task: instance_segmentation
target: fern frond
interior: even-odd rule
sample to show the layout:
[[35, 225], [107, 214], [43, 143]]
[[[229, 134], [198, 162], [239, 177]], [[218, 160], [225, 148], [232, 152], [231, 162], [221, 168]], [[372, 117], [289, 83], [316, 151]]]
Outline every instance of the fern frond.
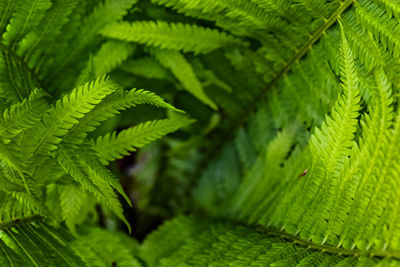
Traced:
[[140, 255], [150, 267], [155, 266], [188, 266], [195, 265], [236, 266], [246, 266], [250, 265], [259, 266], [373, 266], [377, 264], [384, 266], [395, 265], [399, 262], [395, 259], [380, 259], [367, 254], [354, 254], [357, 252], [320, 245], [315, 245], [297, 240], [294, 236], [281, 234], [276, 230], [263, 231], [211, 220], [206, 220], [194, 217], [180, 217], [166, 223], [147, 237], [140, 249]]
[[[125, 198], [127, 198], [120, 186], [117, 182], [113, 181], [114, 177], [106, 177], [110, 175], [110, 171], [103, 170], [99, 173], [98, 169], [102, 167], [101, 164], [98, 168], [94, 168], [90, 161], [88, 161], [75, 149], [64, 146], [63, 148], [57, 151], [57, 159], [60, 165], [65, 171], [67, 173], [73, 177], [75, 181], [82, 185], [87, 190], [93, 194], [97, 198], [99, 202], [107, 206], [111, 210], [123, 221], [129, 226], [123, 214], [122, 206], [113, 190], [110, 186], [110, 183], [117, 188], [124, 194]], [[107, 176], [103, 176], [105, 172]]]
[[102, 181], [109, 186], [113, 188], [120, 194], [124, 197], [127, 203], [131, 205], [129, 197], [127, 196], [117, 178], [105, 167], [101, 163], [100, 159], [95, 152], [91, 147], [86, 147], [82, 146], [79, 150], [78, 154], [81, 160], [82, 164], [86, 167], [87, 171], [90, 175], [91, 179], [95, 182], [97, 180]]
[[184, 117], [183, 118], [159, 120], [143, 123], [131, 128], [122, 131], [118, 134], [115, 132], [107, 134], [98, 138], [94, 143], [94, 147], [100, 156], [104, 164], [108, 164], [110, 161], [121, 158], [127, 155], [138, 148], [142, 147], [154, 140], [173, 132], [180, 128], [188, 125], [194, 121]]
[[48, 209], [41, 200], [36, 197], [32, 196], [32, 195], [25, 192], [12, 192], [11, 191], [10, 196], [11, 197], [18, 201], [20, 206], [25, 210], [25, 214], [29, 212], [29, 213], [46, 217], [49, 217], [50, 213]]
[[[122, 42], [114, 41], [109, 41], [104, 43], [96, 54], [91, 60], [90, 64], [87, 65], [85, 69], [83, 69], [79, 78], [77, 84], [80, 84], [90, 80], [88, 74], [91, 68], [94, 68], [94, 77], [98, 77], [109, 73], [117, 66], [127, 59], [134, 51], [135, 47], [130, 44]], [[90, 65], [93, 64], [93, 66]]]
[[140, 89], [133, 89], [128, 91], [124, 90], [118, 90], [103, 99], [101, 103], [99, 104], [83, 118], [81, 119], [80, 123], [75, 125], [65, 137], [65, 143], [81, 144], [87, 136], [87, 133], [94, 131], [96, 127], [100, 125], [101, 122], [111, 117], [116, 115], [121, 111], [142, 104], [148, 104], [157, 107], [170, 109], [181, 112], [166, 102], [160, 97], [151, 92]]
[[0, 83], [4, 89], [7, 93], [5, 96], [6, 100], [12, 104], [17, 103], [28, 97], [33, 92], [35, 88], [41, 88], [37, 78], [22, 59], [8, 48], [0, 42], [0, 49], [3, 50], [0, 54]]
[[119, 20], [126, 14], [128, 9], [138, 1], [136, 0], [107, 0], [100, 3], [96, 6], [91, 14], [85, 18], [80, 29], [79, 29], [76, 47], [74, 50], [78, 50], [82, 48], [88, 44], [97, 35], [101, 29], [109, 24]]
[[[61, 71], [75, 60], [77, 59], [76, 56], [89, 46], [95, 43], [97, 35], [102, 28], [121, 19], [126, 14], [128, 9], [138, 1], [136, 0], [106, 0], [103, 2], [99, 2], [99, 3], [88, 16], [84, 17], [83, 22], [77, 21], [77, 32], [75, 33], [73, 47], [70, 46], [69, 53], [63, 55], [58, 57], [54, 69], [50, 70], [50, 73], [47, 78], [48, 80], [57, 79], [57, 75], [62, 75]], [[62, 49], [66, 49], [64, 46]]]
[[75, 251], [68, 247], [68, 242], [72, 240], [71, 236], [64, 232], [57, 231], [53, 228], [40, 222], [36, 224], [25, 224], [3, 229], [3, 233], [1, 243], [2, 251], [7, 255], [6, 253], [11, 251], [15, 252], [3, 259], [3, 263], [9, 262], [14, 267], [15, 262], [19, 262], [26, 266], [49, 266], [53, 265], [62, 266], [82, 266], [84, 263], [81, 258], [77, 256]]
[[12, 138], [16, 136], [23, 131], [35, 125], [44, 115], [48, 108], [48, 104], [45, 98], [47, 94], [41, 90], [37, 89], [32, 92], [28, 99], [25, 99], [21, 102], [13, 105], [9, 108], [4, 111], [2, 116], [0, 119], [0, 136], [4, 138], [8, 142], [10, 142]]
[[[152, 2], [169, 7], [171, 7], [179, 12], [193, 17], [217, 21], [217, 23], [224, 26], [227, 25], [234, 26], [232, 25], [241, 26], [247, 26], [254, 29], [265, 29], [271, 26], [271, 21], [275, 22], [277, 17], [269, 18], [270, 12], [269, 14], [265, 8], [261, 8], [258, 3], [254, 3], [254, 1], [234, 1], [230, 0], [214, 1], [210, 0], [202, 1], [171, 0], [152, 0]], [[279, 21], [281, 24], [283, 21]], [[274, 26], [278, 26], [276, 23]]]
[[[233, 210], [238, 210], [232, 217], [240, 218], [250, 223], [258, 223], [262, 225], [273, 225], [291, 233], [298, 235], [303, 239], [308, 239], [315, 243], [341, 245], [337, 236], [343, 237], [337, 227], [342, 226], [347, 215], [341, 208], [344, 203], [352, 202], [349, 196], [354, 188], [353, 183], [357, 183], [357, 171], [348, 176], [345, 174], [351, 164], [356, 164], [357, 160], [353, 163], [355, 138], [361, 111], [360, 80], [349, 44], [342, 32], [341, 67], [342, 92], [339, 96], [330, 113], [320, 127], [316, 128], [308, 143], [308, 147], [303, 150], [296, 146], [295, 147], [290, 158], [286, 160], [284, 155], [288, 152], [291, 144], [277, 146], [266, 154], [272, 152], [267, 163], [263, 162], [261, 156], [249, 171], [233, 202]], [[384, 100], [389, 96], [382, 92], [382, 108], [390, 105], [390, 101]], [[389, 118], [383, 112], [380, 116], [382, 122]], [[356, 171], [359, 165], [354, 165], [351, 169]], [[284, 137], [281, 141], [289, 141], [289, 137]], [[358, 218], [354, 214], [349, 213], [353, 219]], [[355, 201], [359, 196], [351, 195]], [[284, 169], [280, 170], [282, 162]], [[370, 136], [377, 136], [376, 132]], [[274, 150], [281, 156], [277, 156]], [[277, 159], [285, 159], [283, 162]]]
[[376, 0], [380, 3], [385, 7], [386, 11], [390, 17], [394, 16], [398, 18], [400, 17], [400, 4], [398, 1], [394, 0]]
[[150, 57], [145, 57], [147, 58], [142, 58], [134, 60], [128, 61], [121, 66], [120, 69], [128, 73], [145, 77], [151, 79], [169, 80], [173, 78], [172, 77], [168, 70], [161, 65], [158, 61]]
[[[138, 246], [134, 241], [130, 240], [122, 234], [107, 231], [103, 229], [86, 227], [79, 232], [79, 236], [73, 236], [64, 229], [60, 227], [54, 227], [40, 220], [39, 218], [32, 216], [0, 224], [2, 233], [0, 240], [0, 264], [4, 266], [72, 266], [76, 267], [85, 266], [105, 266], [104, 260], [98, 260], [103, 258], [121, 266], [133, 266], [137, 267], [142, 266], [132, 254], [138, 254], [134, 248]], [[129, 246], [121, 245], [123, 244], [129, 244]], [[127, 248], [131, 245], [132, 249]], [[103, 253], [107, 250], [107, 254]]]
[[[238, 216], [245, 218], [250, 218], [251, 222], [261, 214], [265, 215], [267, 213], [266, 208], [271, 200], [275, 195], [271, 191], [271, 195], [267, 197], [264, 196], [263, 192], [267, 187], [276, 188], [279, 183], [278, 182], [284, 171], [281, 165], [283, 164], [289, 152], [295, 141], [294, 135], [295, 131], [292, 129], [285, 129], [278, 133], [275, 138], [271, 140], [263, 154], [259, 155], [257, 160], [248, 171], [233, 201], [234, 205], [231, 207], [235, 212], [240, 211]], [[258, 207], [255, 211], [254, 207]]]
[[[15, 151], [16, 150], [15, 146], [11, 145], [3, 144], [1, 139], [0, 144], [0, 159], [5, 162], [16, 171], [21, 178], [25, 181], [24, 175], [23, 173], [25, 169], [25, 162], [23, 162], [19, 156]], [[29, 189], [27, 188], [27, 189], [29, 193]]]
[[358, 19], [363, 27], [373, 34], [376, 40], [396, 58], [400, 57], [400, 39], [399, 35], [400, 27], [398, 23], [390, 18], [382, 7], [372, 1], [362, 0], [357, 6], [356, 10], [356, 14]]
[[193, 95], [201, 101], [211, 107], [212, 109], [217, 110], [218, 108], [216, 104], [206, 95], [200, 82], [197, 78], [190, 64], [181, 53], [175, 51], [165, 50], [154, 50], [154, 55], [164, 67], [171, 70], [174, 75], [181, 83], [184, 89]]
[[123, 22], [108, 26], [101, 30], [101, 34], [106, 37], [153, 46], [161, 48], [181, 51], [186, 52], [193, 52], [197, 54], [204, 53], [208, 53], [216, 49], [223, 47], [237, 45], [243, 45], [242, 41], [223, 32], [220, 32], [215, 29], [206, 28], [195, 25], [176, 23], [169, 23], [162, 21], [140, 21], [131, 23]]
[[[355, 151], [356, 166], [359, 166], [360, 170], [352, 175], [359, 175], [358, 179], [348, 181], [349, 186], [346, 192], [347, 196], [352, 195], [354, 200], [347, 205], [340, 208], [349, 214], [346, 218], [348, 223], [340, 228], [341, 232], [341, 242], [344, 246], [364, 248], [371, 246], [375, 243], [379, 247], [385, 247], [389, 244], [384, 244], [371, 240], [372, 236], [360, 237], [360, 229], [364, 229], [376, 224], [376, 220], [370, 220], [365, 224], [366, 218], [370, 218], [381, 212], [376, 210], [376, 205], [371, 203], [371, 195], [378, 204], [386, 198], [387, 191], [379, 185], [382, 183], [388, 183], [384, 180], [390, 179], [390, 176], [377, 176], [380, 171], [381, 166], [386, 166], [384, 157], [380, 151], [386, 150], [390, 153], [389, 133], [388, 131], [393, 125], [393, 119], [394, 115], [393, 108], [393, 100], [391, 86], [384, 72], [379, 68], [375, 73], [375, 79], [377, 86], [374, 91], [373, 97], [375, 105], [371, 109], [370, 114], [366, 116], [365, 120], [362, 125], [364, 133], [360, 142], [360, 148]], [[386, 231], [376, 225], [378, 231], [383, 234]], [[376, 199], [378, 192], [380, 197]], [[376, 177], [374, 180], [370, 177]], [[386, 171], [385, 167], [382, 171]]]
[[29, 64], [29, 66], [34, 67], [40, 59], [47, 51], [48, 47], [54, 42], [61, 32], [62, 27], [68, 22], [69, 16], [77, 5], [77, 0], [70, 0], [62, 1], [58, 0], [53, 2], [53, 4], [44, 17], [42, 22], [40, 23], [40, 27], [35, 28], [27, 34], [25, 38], [22, 40], [19, 48], [17, 53], [26, 60]]
[[70, 94], [64, 96], [62, 100], [58, 100], [49, 112], [50, 113], [43, 118], [43, 124], [36, 132], [31, 134], [37, 141], [31, 149], [31, 153], [42, 155], [47, 155], [48, 153], [57, 149], [57, 145], [62, 141], [61, 137], [65, 136], [74, 125], [89, 112], [105, 97], [118, 89], [116, 85], [104, 77], [103, 78], [99, 78], [95, 81], [74, 89]]
[[384, 62], [382, 57], [382, 53], [378, 50], [376, 45], [374, 45], [372, 36], [367, 33], [363, 31], [362, 27], [359, 23], [358, 25], [354, 12], [352, 11], [344, 14], [342, 21], [343, 27], [347, 38], [352, 46], [352, 50], [354, 53], [361, 61], [365, 65], [368, 70], [372, 70], [375, 66], [383, 66]]
[[70, 149], [64, 148], [57, 150], [57, 160], [60, 165], [65, 171], [68, 174], [78, 183], [82, 185], [85, 189], [94, 194], [98, 198], [105, 197], [100, 190], [90, 179], [89, 175], [81, 164], [77, 165], [78, 159], [77, 155], [72, 154]]
[[[400, 107], [399, 27], [400, 5], [397, 0], [174, 0], [0, 0], [0, 208], [0, 265], [36, 266], [219, 266], [400, 266]], [[135, 225], [140, 230], [155, 218], [170, 218], [177, 214], [197, 211], [202, 217], [179, 217], [149, 235], [141, 245], [116, 233], [87, 227], [81, 224], [104, 224], [109, 228], [118, 228], [121, 220], [130, 228], [124, 208], [133, 198], [139, 201], [137, 209], [143, 217]], [[187, 110], [199, 123], [179, 134], [144, 149], [135, 158], [134, 167], [128, 162], [130, 180], [122, 186], [107, 164], [193, 122], [157, 95], [145, 90], [125, 90], [134, 86], [159, 89], [162, 95]], [[146, 118], [166, 112], [144, 107], [137, 108], [135, 116], [122, 116], [108, 120], [122, 111], [142, 104], [166, 109], [169, 119], [148, 121], [126, 129], [115, 129], [142, 121], [141, 112]], [[69, 227], [75, 238], [56, 225]], [[122, 87], [105, 78], [109, 73]], [[122, 171], [125, 160], [113, 165]]]
[[101, 266], [110, 266], [115, 265], [120, 266], [143, 267], [142, 263], [137, 258], [139, 244], [135, 240], [120, 232], [114, 231], [109, 231], [99, 228], [89, 228], [87, 227], [80, 231], [82, 237], [78, 239], [81, 242], [93, 251], [95, 256], [95, 261], [89, 261], [90, 265], [96, 263]]
[[[321, 129], [317, 129], [311, 140], [311, 151], [318, 161], [325, 155], [334, 162], [344, 162], [344, 158], [348, 156], [348, 148], [352, 146], [352, 142], [356, 128], [360, 108], [360, 95], [359, 82], [352, 53], [343, 33], [342, 35], [343, 42], [341, 55], [342, 57], [341, 73], [343, 85], [343, 96], [339, 97], [338, 101], [333, 108], [331, 118], [326, 118], [326, 124], [321, 125]], [[340, 146], [340, 148], [325, 147], [325, 144], [335, 144]], [[331, 175], [331, 171], [336, 168], [330, 169], [329, 164], [322, 164], [328, 168], [327, 175]], [[343, 154], [339, 156], [342, 159], [337, 159], [333, 156], [336, 151]], [[343, 136], [337, 134], [342, 130]], [[337, 173], [333, 175], [336, 177], [340, 174]], [[337, 169], [341, 169], [339, 166]]]
[[76, 228], [75, 226], [78, 221], [79, 223], [79, 216], [81, 211], [81, 207], [84, 202], [84, 197], [85, 197], [84, 193], [80, 189], [80, 188], [74, 185], [67, 185], [63, 186], [60, 194], [60, 202], [62, 214], [62, 218], [65, 222], [66, 226], [70, 229], [72, 233], [76, 234]]
[[17, 42], [29, 31], [33, 28], [38, 25], [45, 15], [46, 11], [50, 8], [52, 4], [50, 0], [38, 0], [28, 1], [18, 0], [17, 3], [16, 11], [13, 16], [8, 27], [7, 26], [7, 31], [3, 35], [4, 43], [8, 46], [13, 46]]
[[13, 0], [8, 0], [6, 1], [2, 1], [0, 4], [0, 32], [3, 33], [14, 11], [15, 7], [15, 1]]

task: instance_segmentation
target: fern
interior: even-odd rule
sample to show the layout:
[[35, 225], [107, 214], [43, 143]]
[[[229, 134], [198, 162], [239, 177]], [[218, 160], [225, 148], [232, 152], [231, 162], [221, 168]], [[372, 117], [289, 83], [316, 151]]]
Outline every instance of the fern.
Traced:
[[208, 105], [213, 109], [217, 109], [217, 105], [205, 94], [201, 84], [194, 73], [191, 66], [182, 55], [178, 52], [171, 51], [165, 50], [159, 50], [154, 52], [155, 56], [163, 66], [170, 70], [181, 83], [184, 88], [199, 99], [199, 100]]
[[38, 0], [36, 1], [17, 1], [18, 7], [11, 20], [6, 32], [4, 33], [3, 38], [6, 45], [12, 46], [21, 39], [23, 35], [36, 26], [43, 18], [46, 10], [50, 8], [51, 2], [47, 0]]
[[155, 46], [165, 49], [180, 50], [184, 52], [207, 53], [224, 46], [234, 45], [238, 45], [242, 44], [239, 40], [224, 33], [221, 33], [214, 29], [203, 28], [196, 25], [174, 24], [169, 24], [163, 21], [151, 22], [145, 22], [122, 23], [113, 25], [106, 27], [102, 30], [102, 35], [120, 40]]
[[95, 109], [90, 112], [81, 120], [80, 124], [75, 125], [67, 135], [65, 139], [69, 142], [77, 145], [81, 143], [87, 135], [87, 133], [95, 130], [96, 126], [99, 126], [101, 122], [119, 113], [120, 111], [125, 110], [130, 107], [134, 107], [140, 104], [149, 104], [158, 107], [172, 109], [176, 111], [179, 111], [155, 94], [148, 91], [132, 89], [131, 91], [118, 90], [104, 99]]
[[62, 100], [58, 100], [55, 105], [43, 119], [44, 123], [41, 132], [40, 130], [32, 137], [37, 139], [37, 144], [33, 147], [32, 152], [33, 155], [38, 154], [44, 154], [57, 149], [57, 144], [61, 143], [61, 138], [71, 129], [73, 125], [78, 123], [78, 119], [82, 118], [87, 113], [93, 109], [95, 105], [99, 103], [105, 97], [117, 89], [117, 87], [103, 78], [101, 78], [90, 84], [86, 84], [73, 90], [69, 95], [64, 96]]
[[138, 148], [142, 147], [155, 139], [165, 135], [191, 123], [191, 120], [183, 119], [176, 120], [173, 119], [169, 120], [163, 120], [147, 122], [126, 130], [121, 131], [118, 135], [114, 132], [98, 138], [94, 144], [94, 148], [99, 154], [104, 163], [120, 158], [127, 155]]
[[[273, 230], [269, 232], [237, 225], [192, 217], [181, 217], [167, 223], [146, 239], [141, 248], [140, 254], [143, 258], [148, 260], [149, 266], [161, 266], [198, 265], [205, 266], [210, 264], [218, 266], [242, 266], [250, 264], [257, 266], [274, 266], [278, 265], [291, 266], [356, 266], [381, 264], [386, 265], [397, 264], [394, 259], [384, 259], [380, 261], [360, 252], [359, 257], [346, 257], [346, 251], [342, 251], [342, 255], [334, 255], [338, 252], [336, 247], [321, 246], [319, 249], [325, 252], [313, 251], [316, 247], [307, 242], [303, 242], [290, 235], [281, 235]], [[175, 238], [169, 234], [174, 232], [179, 229], [180, 238]]]
[[[118, 195], [125, 197], [125, 203], [132, 203], [114, 173], [102, 164], [102, 159], [89, 140], [101, 134], [87, 135], [106, 120], [131, 107], [146, 104], [181, 112], [155, 94], [144, 90], [125, 90], [105, 76], [114, 70], [135, 51], [132, 45], [115, 41], [109, 41], [103, 45], [86, 68], [75, 68], [71, 77], [60, 73], [88, 55], [88, 48], [99, 44], [96, 35], [102, 27], [121, 18], [135, 1], [106, 1], [93, 10], [90, 4], [83, 4], [73, 0], [65, 1], [31, 1], [3, 2], [0, 6], [1, 49], [1, 82], [0, 179], [2, 189], [0, 195], [2, 204], [0, 208], [1, 230], [1, 264], [13, 266], [84, 266], [103, 265], [103, 261], [98, 259], [99, 244], [92, 243], [88, 246], [90, 238], [84, 239], [89, 230], [84, 233], [79, 225], [96, 219], [94, 212], [96, 205], [106, 212], [111, 212], [130, 228]], [[150, 142], [185, 125], [191, 124], [191, 120], [182, 118], [174, 121], [174, 125], [162, 124], [148, 136], [130, 142], [141, 147]], [[132, 250], [126, 248], [117, 254], [115, 259], [122, 263], [141, 265], [131, 254]], [[119, 240], [105, 230], [101, 237], [114, 242], [110, 249], [117, 249]], [[59, 53], [69, 41], [75, 44], [69, 55]], [[64, 86], [72, 87], [74, 80], [78, 85], [70, 92]], [[78, 30], [75, 26], [81, 19], [84, 26]], [[96, 69], [91, 76], [85, 76], [91, 68]], [[73, 235], [64, 229], [64, 223]], [[52, 82], [61, 77], [56, 85]], [[86, 7], [88, 12], [79, 12]], [[114, 56], [108, 55], [111, 51], [115, 52]], [[81, 73], [80, 77], [74, 76]]]
[[0, 134], [6, 141], [10, 141], [12, 138], [16, 136], [21, 132], [31, 127], [41, 119], [43, 115], [48, 109], [48, 104], [45, 98], [45, 93], [40, 90], [35, 90], [29, 97], [28, 99], [24, 99], [21, 103], [14, 104], [8, 109], [4, 110], [1, 125], [1, 130]]
[[365, 266], [398, 266], [400, 261], [399, 186], [400, 133], [399, 2], [392, 0], [151, 0], [88, 0], [2, 0], [0, 7], [0, 265], [9, 266]]
[[[122, 43], [111, 41], [102, 45], [98, 52], [91, 60], [91, 61], [83, 71], [78, 79], [78, 84], [80, 83], [79, 81], [84, 82], [91, 79], [89, 74], [91, 74], [95, 77], [101, 76], [110, 73], [116, 66], [120, 65], [123, 61], [127, 59], [132, 52], [134, 47], [126, 43]], [[91, 73], [93, 67], [94, 69], [94, 74]]]

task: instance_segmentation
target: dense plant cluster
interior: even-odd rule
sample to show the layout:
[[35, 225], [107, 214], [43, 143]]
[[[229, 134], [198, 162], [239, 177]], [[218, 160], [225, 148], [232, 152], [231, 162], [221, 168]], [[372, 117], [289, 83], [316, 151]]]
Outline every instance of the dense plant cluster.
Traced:
[[0, 0], [0, 233], [0, 265], [5, 266], [394, 266], [400, 265], [400, 110], [398, 105], [400, 92], [400, 3], [393, 0], [56, 0]]

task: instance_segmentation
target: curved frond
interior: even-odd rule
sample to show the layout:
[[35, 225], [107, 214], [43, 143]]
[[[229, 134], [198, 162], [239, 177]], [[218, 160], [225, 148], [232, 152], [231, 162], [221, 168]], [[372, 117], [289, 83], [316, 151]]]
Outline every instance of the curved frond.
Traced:
[[137, 125], [137, 126], [124, 130], [117, 134], [116, 132], [110, 133], [100, 137], [94, 142], [94, 147], [100, 156], [104, 164], [106, 164], [112, 160], [121, 158], [127, 155], [131, 152], [163, 136], [173, 132], [180, 128], [188, 125], [194, 121], [184, 117], [176, 119], [170, 119], [151, 121]]
[[119, 88], [115, 84], [104, 78], [98, 78], [97, 80], [91, 83], [87, 83], [80, 87], [76, 88], [68, 95], [64, 96], [62, 100], [58, 100], [48, 113], [43, 119], [43, 125], [34, 133], [26, 137], [33, 138], [38, 141], [32, 147], [30, 152], [34, 154], [45, 155], [54, 150], [57, 149], [57, 145], [62, 141], [61, 137], [65, 136], [74, 125], [89, 112], [94, 108], [96, 104], [100, 103], [102, 99]]
[[119, 112], [138, 105], [147, 104], [157, 107], [171, 109], [175, 111], [182, 112], [166, 102], [160, 97], [153, 93], [142, 89], [133, 89], [131, 90], [118, 90], [103, 99], [101, 103], [99, 104], [83, 118], [81, 119], [80, 123], [75, 125], [65, 137], [65, 142], [75, 144], [77, 145], [82, 143], [86, 137], [88, 132], [94, 131], [96, 127], [100, 125], [100, 123], [113, 116], [119, 114]]

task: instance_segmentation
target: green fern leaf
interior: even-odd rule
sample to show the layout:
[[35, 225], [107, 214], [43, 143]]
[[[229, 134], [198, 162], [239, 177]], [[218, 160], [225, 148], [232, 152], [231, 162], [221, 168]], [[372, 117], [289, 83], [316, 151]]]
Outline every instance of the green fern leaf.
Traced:
[[[58, 74], [62, 76], [62, 72], [69, 64], [73, 63], [74, 59], [86, 48], [96, 43], [96, 37], [100, 30], [107, 25], [121, 19], [126, 14], [128, 9], [138, 1], [136, 0], [106, 0], [99, 3], [88, 16], [84, 17], [83, 21], [80, 21], [81, 17], [79, 15], [76, 27], [77, 32], [75, 33], [73, 46], [69, 48], [69, 53], [63, 55], [58, 57], [53, 69], [49, 70], [50, 72], [47, 78], [49, 80], [56, 79]], [[62, 47], [61, 49], [66, 49], [66, 47]]]
[[[272, 229], [268, 232], [227, 223], [193, 217], [179, 217], [166, 223], [147, 237], [140, 249], [140, 255], [149, 266], [190, 266], [194, 265], [205, 266], [209, 265], [218, 266], [246, 266], [250, 265], [259, 266], [374, 266], [378, 264], [385, 266], [397, 265], [397, 261], [389, 258], [381, 259], [371, 257], [367, 254], [355, 255], [353, 251], [345, 250], [327, 246], [315, 245], [300, 241], [289, 235], [280, 235], [278, 231]], [[335, 256], [335, 252], [343, 254]]]
[[390, 20], [384, 9], [375, 3], [370, 1], [362, 0], [356, 9], [356, 14], [362, 26], [368, 29], [368, 31], [372, 33], [376, 39], [386, 49], [397, 59], [400, 55], [400, 48], [399, 50], [400, 40], [399, 35], [400, 27], [394, 20]]
[[6, 0], [8, 1], [2, 1], [0, 4], [0, 12], [1, 16], [0, 21], [0, 32], [4, 32], [4, 30], [8, 23], [13, 13], [15, 6], [15, 1], [11, 0]]
[[121, 66], [120, 69], [128, 73], [136, 75], [145, 77], [151, 79], [172, 80], [172, 76], [167, 69], [162, 66], [158, 61], [150, 57], [143, 58], [129, 61], [128, 61]]
[[[102, 171], [102, 174], [98, 171], [102, 166], [100, 165], [97, 169], [92, 164], [88, 166], [89, 162], [75, 149], [64, 147], [62, 149], [58, 150], [57, 155], [58, 162], [66, 172], [70, 175], [87, 190], [93, 194], [100, 202], [110, 209], [129, 227], [129, 225], [124, 216], [122, 208], [120, 203], [110, 184], [117, 188], [120, 192], [124, 194], [125, 198], [129, 201], [127, 197], [124, 193], [120, 185], [113, 181], [113, 177], [106, 178], [110, 176], [109, 171]], [[107, 176], [103, 176], [105, 172]]]
[[22, 102], [15, 104], [11, 106], [3, 112], [3, 115], [0, 119], [0, 136], [4, 138], [8, 142], [10, 142], [12, 138], [16, 136], [23, 131], [35, 125], [44, 115], [48, 108], [48, 104], [45, 98], [46, 96], [45, 92], [37, 89], [30, 95], [28, 99], [24, 99]]
[[[81, 84], [87, 81], [90, 81], [89, 74], [93, 67], [95, 71], [92, 75], [96, 77], [102, 76], [111, 72], [115, 67], [119, 65], [129, 57], [134, 51], [134, 47], [130, 44], [125, 43], [116, 41], [109, 41], [104, 43], [95, 56], [91, 60], [91, 64], [88, 64], [86, 68], [82, 70], [81, 74], [78, 80], [77, 84]], [[93, 64], [93, 66], [89, 65]]]
[[99, 228], [91, 228], [85, 227], [81, 232], [82, 236], [79, 240], [93, 251], [95, 256], [95, 261], [88, 261], [92, 264], [96, 263], [101, 266], [112, 266], [113, 264], [119, 266], [123, 266], [140, 267], [144, 265], [135, 257], [138, 253], [138, 248], [139, 244], [133, 239], [117, 231], [109, 231]]
[[181, 83], [185, 90], [186, 90], [197, 98], [201, 101], [209, 106], [216, 111], [218, 109], [217, 105], [206, 95], [201, 84], [197, 78], [190, 64], [181, 53], [173, 51], [165, 50], [154, 50], [154, 55], [164, 67], [171, 70], [174, 75]]
[[[237, 1], [229, 0], [211, 1], [213, 0], [199, 1], [173, 0], [152, 0], [152, 2], [169, 7], [171, 7], [179, 12], [184, 13], [189, 16], [216, 21], [219, 25], [231, 27], [234, 25], [237, 26], [245, 27], [249, 26], [256, 29], [264, 29], [268, 27], [272, 21], [277, 20], [277, 18], [269, 19], [268, 18], [269, 13], [265, 11], [273, 11], [277, 12], [277, 10], [267, 10], [263, 4], [263, 9], [260, 4], [254, 1]], [[274, 4], [270, 4], [271, 7]]]
[[169, 23], [161, 21], [154, 22], [152, 21], [142, 21], [130, 23], [123, 22], [105, 27], [101, 32], [103, 36], [131, 42], [153, 46], [162, 48], [187, 52], [193, 52], [197, 54], [204, 53], [208, 53], [216, 49], [227, 46], [237, 45], [241, 45], [244, 43], [238, 39], [213, 29], [205, 28], [194, 25], [175, 23]]
[[44, 16], [46, 11], [51, 7], [51, 0], [38, 0], [28, 1], [18, 0], [17, 3], [17, 10], [14, 14], [6, 31], [3, 35], [4, 43], [8, 46], [13, 46], [17, 42], [30, 30], [40, 23]]
[[44, 17], [42, 22], [40, 23], [40, 27], [33, 28], [26, 36], [21, 42], [20, 46], [17, 51], [18, 55], [23, 56], [26, 61], [31, 66], [36, 66], [41, 56], [46, 53], [46, 49], [52, 44], [61, 32], [62, 27], [68, 22], [68, 18], [76, 6], [77, 4], [77, 0], [67, 0], [65, 1], [55, 0], [52, 5]]
[[83, 117], [94, 108], [96, 104], [100, 103], [102, 99], [119, 88], [116, 85], [104, 78], [99, 78], [95, 81], [84, 85], [75, 89], [68, 95], [64, 96], [62, 100], [58, 100], [55, 105], [43, 119], [43, 126], [33, 133], [33, 137], [38, 141], [33, 147], [31, 153], [42, 155], [47, 155], [48, 153], [57, 149], [57, 145], [62, 141], [61, 137], [66, 135], [75, 124], [79, 123], [79, 119]]
[[62, 212], [62, 217], [65, 222], [67, 227], [71, 230], [72, 233], [76, 234], [76, 228], [75, 226], [78, 221], [79, 223], [79, 217], [82, 205], [84, 201], [84, 195], [81, 190], [77, 186], [73, 185], [67, 185], [62, 187], [60, 197], [60, 201]]
[[99, 154], [104, 164], [108, 164], [110, 161], [121, 158], [127, 155], [138, 148], [142, 147], [154, 140], [172, 132], [193, 122], [193, 121], [184, 117], [184, 118], [160, 120], [143, 123], [131, 128], [121, 131], [117, 136], [116, 132], [110, 133], [100, 137], [94, 142], [94, 148]]
[[386, 9], [386, 11], [390, 17], [395, 16], [395, 17], [399, 17], [400, 15], [400, 4], [398, 1], [394, 0], [378, 0]]
[[88, 132], [92, 132], [103, 121], [117, 114], [121, 111], [142, 104], [148, 104], [157, 107], [170, 109], [181, 112], [166, 102], [160, 97], [148, 91], [133, 89], [128, 91], [124, 90], [118, 90], [103, 99], [101, 103], [99, 104], [83, 118], [81, 119], [80, 123], [75, 125], [65, 137], [65, 142], [75, 144], [77, 145], [82, 143], [86, 137]]

